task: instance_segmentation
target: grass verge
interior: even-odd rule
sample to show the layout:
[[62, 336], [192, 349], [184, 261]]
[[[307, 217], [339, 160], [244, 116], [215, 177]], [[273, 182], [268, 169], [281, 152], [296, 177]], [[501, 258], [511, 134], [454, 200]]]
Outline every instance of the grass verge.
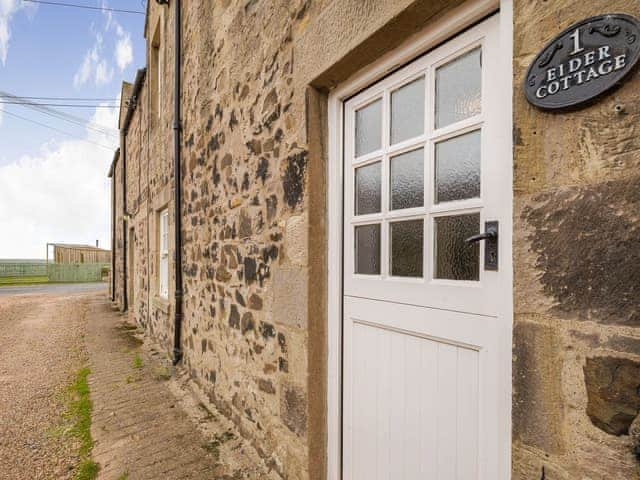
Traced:
[[48, 283], [48, 276], [21, 276], [17, 277], [0, 277], [0, 286], [28, 285], [34, 285], [39, 284]]
[[89, 394], [88, 376], [91, 371], [86, 367], [79, 370], [74, 381], [70, 387], [71, 398], [66, 415], [71, 423], [71, 427], [67, 432], [72, 436], [76, 438], [79, 443], [79, 463], [73, 478], [75, 480], [92, 480], [96, 478], [99, 467], [91, 458], [91, 452], [93, 445], [90, 428], [91, 422], [92, 403]]

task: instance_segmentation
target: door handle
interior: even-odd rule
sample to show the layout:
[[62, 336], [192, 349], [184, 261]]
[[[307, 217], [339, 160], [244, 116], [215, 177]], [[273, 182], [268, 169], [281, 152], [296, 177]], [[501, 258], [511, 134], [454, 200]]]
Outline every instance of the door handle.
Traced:
[[469, 245], [480, 241], [485, 240], [484, 251], [484, 266], [485, 270], [496, 271], [498, 270], [498, 235], [499, 225], [497, 221], [487, 221], [485, 224], [485, 232], [466, 238], [465, 243]]
[[498, 234], [497, 229], [488, 227], [486, 232], [480, 234], [474, 235], [465, 239], [465, 243], [469, 244], [480, 241], [490, 239], [492, 240], [497, 239]]

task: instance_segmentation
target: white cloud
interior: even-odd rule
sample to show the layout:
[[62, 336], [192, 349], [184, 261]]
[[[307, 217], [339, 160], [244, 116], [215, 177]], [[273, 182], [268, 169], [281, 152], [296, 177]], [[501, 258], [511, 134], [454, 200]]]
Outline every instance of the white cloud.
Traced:
[[25, 10], [30, 18], [34, 15], [38, 7], [36, 3], [25, 3], [20, 0], [0, 0], [0, 62], [5, 66], [8, 54], [11, 35], [11, 21], [15, 14], [20, 10]]
[[[103, 31], [95, 33], [95, 43], [85, 54], [83, 60], [74, 77], [73, 82], [76, 88], [81, 87], [92, 79], [97, 87], [111, 82], [114, 76], [114, 70], [105, 51], [105, 36], [108, 40], [112, 31], [114, 36], [113, 58], [120, 72], [124, 71], [133, 61], [133, 47], [130, 33], [124, 30], [111, 11], [104, 11], [105, 22]], [[109, 5], [106, 0], [102, 0], [101, 6], [108, 9]]]
[[116, 45], [116, 49], [115, 54], [116, 62], [121, 73], [127, 66], [129, 66], [133, 61], [133, 48], [130, 33], [124, 33], [119, 39]]
[[[102, 246], [109, 247], [110, 197], [110, 184], [106, 176], [114, 152], [81, 140], [70, 140], [59, 143], [43, 145], [37, 155], [25, 156], [0, 168], [0, 231], [6, 233], [0, 236], [0, 258], [43, 258], [45, 254], [45, 244], [52, 241], [93, 244], [97, 238]], [[93, 123], [115, 128], [117, 121], [117, 109], [97, 109], [92, 119]], [[90, 141], [110, 145], [117, 143], [112, 137], [87, 130], [86, 139]]]
[[114, 72], [112, 68], [110, 68], [106, 60], [102, 58], [96, 66], [95, 75], [95, 82], [97, 86], [103, 85], [108, 83], [112, 80]]
[[74, 76], [73, 83], [76, 88], [83, 85], [90, 79], [93, 67], [93, 66], [98, 60], [98, 56], [96, 48], [94, 47], [85, 54], [83, 61], [78, 70]]
[[93, 79], [95, 86], [101, 86], [107, 84], [112, 80], [114, 73], [113, 69], [102, 54], [104, 41], [102, 33], [97, 33], [93, 47], [86, 52], [82, 62], [75, 75], [73, 81], [74, 87], [78, 88]]
[[[25, 4], [19, 0], [0, 0], [0, 62], [5, 65], [9, 49], [9, 45], [11, 37], [11, 30], [10, 26], [12, 18], [18, 10], [25, 8]], [[34, 3], [29, 10], [33, 10]]]

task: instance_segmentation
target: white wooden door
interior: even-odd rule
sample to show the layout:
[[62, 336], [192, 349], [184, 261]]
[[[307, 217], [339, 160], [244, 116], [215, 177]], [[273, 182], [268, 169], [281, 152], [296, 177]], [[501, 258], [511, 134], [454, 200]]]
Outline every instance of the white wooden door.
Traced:
[[[451, 40], [344, 103], [344, 152], [343, 445], [343, 478], [350, 480], [445, 480], [500, 479], [498, 462], [506, 445], [503, 434], [508, 423], [508, 412], [500, 412], [500, 397], [507, 387], [500, 362], [510, 362], [502, 312], [501, 303], [506, 299], [504, 258], [499, 255], [497, 271], [485, 269], [484, 241], [468, 244], [464, 240], [485, 231], [485, 220], [509, 226], [510, 158], [501, 147], [510, 132], [503, 131], [501, 100], [512, 93], [500, 90], [500, 54], [499, 19], [497, 14]], [[498, 236], [499, 254], [504, 250], [503, 237]]]

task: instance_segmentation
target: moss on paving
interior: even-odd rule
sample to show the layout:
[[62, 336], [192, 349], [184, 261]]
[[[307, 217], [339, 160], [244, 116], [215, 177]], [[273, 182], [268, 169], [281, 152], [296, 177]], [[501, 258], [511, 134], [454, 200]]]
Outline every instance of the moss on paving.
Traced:
[[132, 367], [135, 369], [141, 369], [143, 366], [143, 361], [139, 354], [136, 354], [133, 359], [132, 363]]
[[73, 480], [92, 480], [96, 478], [100, 466], [94, 462], [91, 457], [91, 451], [93, 446], [93, 442], [90, 429], [91, 425], [91, 420], [92, 404], [89, 393], [88, 376], [90, 372], [89, 368], [84, 367], [78, 371], [74, 380], [69, 389], [69, 399], [65, 418], [71, 423], [66, 432], [69, 436], [75, 438], [78, 442], [78, 451], [79, 463], [74, 472]]

